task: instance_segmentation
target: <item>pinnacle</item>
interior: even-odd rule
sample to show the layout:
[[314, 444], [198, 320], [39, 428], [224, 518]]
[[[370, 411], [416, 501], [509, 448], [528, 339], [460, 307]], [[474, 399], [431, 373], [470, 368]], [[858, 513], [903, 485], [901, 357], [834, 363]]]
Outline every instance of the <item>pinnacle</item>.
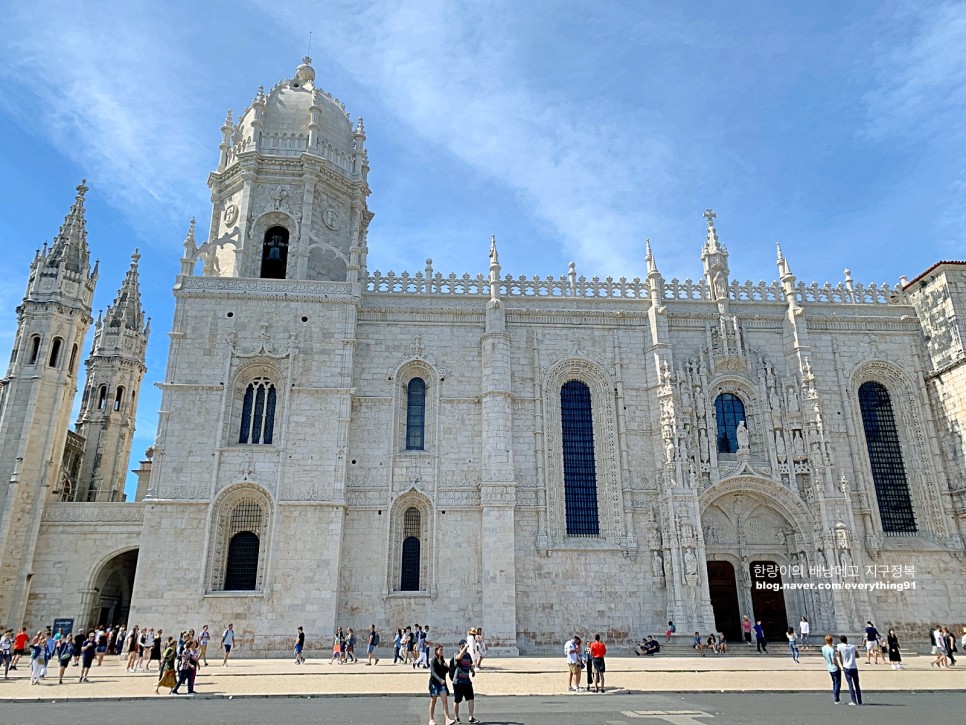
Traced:
[[131, 255], [131, 265], [127, 273], [113, 304], [106, 311], [106, 321], [109, 327], [122, 327], [139, 333], [144, 327], [144, 317], [140, 298], [138, 264], [141, 256], [137, 247]]
[[89, 272], [89, 251], [86, 240], [86, 227], [84, 203], [85, 195], [88, 190], [85, 178], [76, 188], [77, 194], [61, 228], [54, 240], [47, 261], [47, 267], [62, 267], [66, 270], [76, 273]]

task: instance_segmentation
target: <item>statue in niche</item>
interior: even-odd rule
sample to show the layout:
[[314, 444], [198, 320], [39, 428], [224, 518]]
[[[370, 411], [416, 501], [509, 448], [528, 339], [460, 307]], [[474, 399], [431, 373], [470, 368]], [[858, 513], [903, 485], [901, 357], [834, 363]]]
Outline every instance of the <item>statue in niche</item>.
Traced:
[[697, 561], [692, 549], [686, 549], [684, 556], [685, 574], [688, 576], [696, 576], [698, 572], [697, 569]]
[[789, 413], [796, 413], [799, 411], [799, 407], [797, 394], [794, 387], [788, 387], [788, 409]]
[[685, 383], [681, 389], [681, 404], [683, 408], [690, 408], [691, 402], [689, 391], [689, 384]]
[[743, 449], [745, 450], [749, 449], [749, 443], [750, 443], [748, 430], [745, 425], [745, 421], [743, 420], [738, 423], [736, 430], [736, 434], [739, 450]]
[[688, 473], [688, 477], [689, 487], [692, 489], [696, 489], [698, 485], [696, 471], [695, 466], [693, 460], [689, 463]]
[[673, 439], [666, 439], [665, 448], [665, 455], [667, 463], [672, 463], [675, 459], [675, 448]]
[[793, 435], [794, 449], [794, 453], [796, 457], [804, 458], [805, 455], [804, 444], [801, 433], [800, 431], [796, 430]]
[[787, 451], [784, 436], [779, 429], [775, 434], [776, 452], [779, 462], [784, 463], [787, 458]]
[[771, 408], [776, 413], [780, 411], [780, 402], [774, 386], [769, 385], [769, 400]]
[[707, 435], [705, 428], [701, 428], [699, 431], [699, 452], [702, 462], [706, 463], [709, 457]]
[[663, 558], [659, 552], [660, 551], [655, 550], [652, 555], [652, 571], [654, 578], [663, 579], [664, 575], [664, 563]]

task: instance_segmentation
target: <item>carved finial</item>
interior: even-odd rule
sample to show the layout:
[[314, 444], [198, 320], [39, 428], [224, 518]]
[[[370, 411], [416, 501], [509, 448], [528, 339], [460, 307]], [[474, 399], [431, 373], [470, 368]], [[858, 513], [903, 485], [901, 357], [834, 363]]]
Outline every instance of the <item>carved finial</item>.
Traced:
[[851, 272], [849, 268], [845, 268], [844, 270], [844, 274], [845, 280], [846, 282], [851, 284], [852, 282]]
[[137, 246], [131, 256], [131, 266], [136, 267], [141, 257]]
[[233, 123], [233, 115], [232, 110], [230, 107], [227, 111], [224, 123], [224, 126], [230, 127]]
[[355, 135], [359, 136], [360, 135], [365, 136], [364, 124], [364, 120], [362, 116], [360, 116], [357, 121], [357, 125], [355, 131]]
[[648, 276], [658, 273], [657, 267], [653, 256], [649, 238], [646, 239], [645, 257], [646, 267]]
[[495, 235], [491, 235], [491, 243], [490, 248], [489, 257], [491, 264], [499, 264], [497, 247], [496, 244]]
[[776, 243], [777, 254], [777, 258], [778, 262], [780, 262], [784, 259], [780, 243]]
[[717, 216], [710, 208], [705, 210], [702, 216], [706, 219], [709, 228], [714, 228], [714, 220]]
[[77, 195], [77, 201], [83, 200], [83, 199], [88, 189], [86, 185], [86, 178], [83, 178], [80, 184], [76, 187]]

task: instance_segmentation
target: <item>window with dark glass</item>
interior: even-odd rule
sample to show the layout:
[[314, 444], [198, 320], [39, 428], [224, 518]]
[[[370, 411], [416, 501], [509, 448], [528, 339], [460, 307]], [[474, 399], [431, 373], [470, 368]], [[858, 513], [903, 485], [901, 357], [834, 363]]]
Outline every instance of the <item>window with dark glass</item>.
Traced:
[[30, 352], [27, 364], [32, 365], [36, 364], [39, 356], [40, 341], [41, 341], [39, 336], [33, 336], [30, 341]]
[[229, 542], [224, 588], [227, 591], [250, 591], [256, 589], [259, 552], [259, 539], [255, 533], [248, 531], [243, 531], [234, 535]]
[[97, 410], [103, 410], [105, 406], [106, 402], [107, 392], [107, 386], [103, 385], [98, 389], [97, 406]]
[[917, 529], [892, 403], [887, 389], [879, 383], [870, 381], [861, 385], [858, 394], [871, 469], [883, 530], [888, 533], [915, 533]]
[[567, 536], [599, 536], [599, 520], [591, 395], [587, 385], [579, 381], [570, 381], [561, 387], [561, 408], [564, 490]]
[[286, 275], [288, 247], [289, 243], [289, 231], [283, 227], [277, 226], [266, 230], [263, 246], [260, 278], [284, 279]]
[[274, 421], [276, 406], [276, 390], [274, 384], [266, 378], [257, 378], [248, 385], [243, 399], [241, 421], [239, 437], [239, 443], [268, 444], [273, 443]]
[[72, 348], [69, 363], [68, 370], [69, 374], [74, 372], [78, 350], [78, 346], [75, 344]]
[[57, 367], [59, 363], [62, 344], [62, 339], [58, 337], [53, 339], [48, 362], [49, 367]]
[[123, 402], [124, 392], [124, 388], [120, 385], [116, 390], [115, 399], [113, 409], [115, 412], [120, 411]]
[[420, 591], [420, 545], [421, 513], [414, 507], [409, 507], [404, 514], [400, 590], [405, 591]]
[[725, 393], [718, 396], [715, 402], [715, 408], [717, 424], [717, 452], [722, 453], [735, 453], [738, 449], [737, 432], [738, 424], [745, 420], [745, 412], [743, 403], [739, 397], [730, 393]]
[[424, 380], [420, 378], [414, 378], [408, 382], [407, 391], [406, 445], [406, 450], [424, 450], [425, 440], [425, 398], [426, 388]]

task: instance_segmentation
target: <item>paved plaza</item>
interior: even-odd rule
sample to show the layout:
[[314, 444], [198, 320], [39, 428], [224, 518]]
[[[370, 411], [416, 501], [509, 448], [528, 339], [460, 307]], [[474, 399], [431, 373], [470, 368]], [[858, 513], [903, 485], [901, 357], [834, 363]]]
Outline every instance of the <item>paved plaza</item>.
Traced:
[[[784, 656], [760, 656], [750, 653], [698, 657], [682, 656], [645, 658], [617, 656], [607, 658], [606, 686], [615, 697], [624, 693], [827, 692], [831, 685], [820, 656], [814, 650], [803, 654], [801, 665]], [[286, 659], [237, 659], [224, 668], [211, 659], [211, 666], [202, 668], [195, 684], [199, 698], [298, 696], [425, 696], [428, 673], [392, 663], [389, 657], [370, 667], [364, 663], [340, 665], [310, 658], [303, 666]], [[162, 695], [154, 695], [157, 672], [128, 674], [115, 657], [107, 657], [102, 667], [93, 666], [89, 683], [77, 683], [78, 667], [69, 667], [63, 686], [57, 684], [57, 670], [52, 669], [40, 686], [29, 685], [29, 663], [11, 674], [11, 680], [0, 682], [0, 700], [154, 699], [175, 699], [162, 687]], [[474, 686], [480, 696], [515, 696], [526, 695], [600, 699], [600, 695], [566, 692], [567, 675], [563, 657], [487, 658], [484, 670], [475, 677]], [[931, 656], [909, 656], [902, 671], [892, 670], [888, 664], [861, 666], [861, 686], [873, 700], [875, 692], [924, 691], [963, 691], [963, 673], [956, 668], [940, 671], [930, 667]]]

